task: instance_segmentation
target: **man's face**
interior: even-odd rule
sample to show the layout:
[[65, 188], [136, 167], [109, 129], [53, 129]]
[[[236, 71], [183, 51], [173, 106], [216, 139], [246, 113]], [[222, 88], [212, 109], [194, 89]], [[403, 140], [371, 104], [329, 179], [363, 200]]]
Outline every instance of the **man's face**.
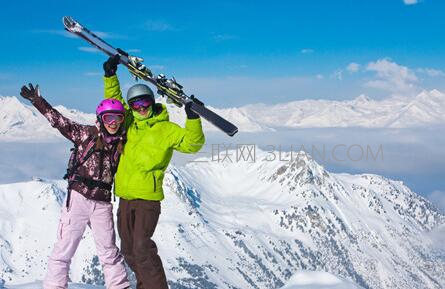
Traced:
[[150, 98], [146, 98], [142, 97], [144, 98], [136, 99], [136, 100], [131, 102], [129, 105], [132, 110], [137, 112], [142, 116], [146, 117], [149, 113], [152, 105], [153, 103]]

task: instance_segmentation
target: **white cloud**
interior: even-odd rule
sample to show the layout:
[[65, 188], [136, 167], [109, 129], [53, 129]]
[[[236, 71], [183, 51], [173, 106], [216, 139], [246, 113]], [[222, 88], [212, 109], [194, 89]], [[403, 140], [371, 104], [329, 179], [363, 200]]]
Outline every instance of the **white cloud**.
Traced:
[[139, 53], [142, 51], [139, 49], [127, 49], [126, 52], [129, 53]]
[[420, 68], [416, 70], [420, 73], [422, 73], [432, 77], [445, 77], [445, 72], [441, 70], [430, 68]]
[[331, 73], [331, 78], [333, 78], [339, 80], [343, 80], [343, 70], [341, 69], [337, 69], [332, 75]]
[[98, 49], [92, 46], [86, 46], [88, 47], [83, 46], [82, 47], [78, 47], [78, 50], [90, 53], [96, 53], [101, 52]]
[[302, 54], [309, 54], [314, 53], [314, 50], [310, 48], [305, 48], [300, 51]]
[[99, 37], [103, 39], [127, 39], [128, 37], [124, 35], [120, 34], [113, 33], [100, 31], [93, 31], [93, 33], [97, 35]]
[[165, 66], [163, 65], [158, 64], [155, 64], [147, 66], [152, 70], [164, 70], [165, 68]]
[[63, 36], [69, 38], [76, 38], [77, 36], [65, 30], [59, 29], [61, 30], [53, 29], [37, 29], [30, 32], [35, 33], [40, 33], [47, 34], [58, 35]]
[[146, 22], [145, 22], [144, 26], [146, 30], [151, 31], [161, 32], [174, 30], [174, 28], [168, 23], [162, 21], [158, 21], [150, 20]]
[[324, 79], [324, 76], [321, 74], [317, 74], [316, 77], [318, 79]]
[[102, 76], [104, 74], [100, 72], [85, 72], [84, 75], [87, 76], [94, 77], [98, 76]]
[[360, 64], [359, 64], [352, 62], [346, 67], [346, 70], [352, 73], [358, 72], [360, 68]]
[[[79, 37], [65, 30], [59, 29], [61, 30], [55, 29], [37, 29], [30, 32], [35, 33], [39, 33], [57, 35], [63, 36], [69, 38], [76, 38]], [[103, 39], [124, 39], [128, 37], [121, 35], [113, 33], [106, 32], [100, 31], [93, 31], [94, 34]]]
[[427, 198], [433, 205], [441, 210], [443, 211], [441, 212], [445, 212], [445, 192], [437, 190], [435, 191], [434, 191], [427, 196]]
[[417, 0], [403, 0], [404, 4], [407, 5], [414, 5], [419, 3], [419, 1]]
[[214, 35], [213, 38], [216, 42], [220, 42], [232, 40], [237, 39], [237, 36], [228, 34], [216, 34], [218, 35]]
[[374, 62], [370, 62], [367, 66], [366, 70], [377, 73], [375, 74], [376, 79], [368, 81], [365, 85], [369, 87], [375, 88], [394, 93], [408, 94], [412, 94], [419, 90], [416, 84], [418, 79], [415, 73], [407, 67], [398, 64], [388, 59], [381, 59]]

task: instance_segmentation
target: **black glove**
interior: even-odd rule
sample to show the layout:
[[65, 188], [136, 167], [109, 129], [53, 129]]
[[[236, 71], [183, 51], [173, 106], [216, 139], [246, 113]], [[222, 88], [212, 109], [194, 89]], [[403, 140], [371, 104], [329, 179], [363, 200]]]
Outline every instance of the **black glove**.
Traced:
[[23, 98], [30, 100], [32, 102], [41, 97], [39, 87], [40, 86], [36, 85], [35, 89], [31, 83], [29, 83], [29, 88], [26, 86], [22, 86], [20, 94]]
[[192, 110], [191, 107], [192, 103], [194, 102], [200, 105], [204, 105], [204, 103], [199, 100], [192, 95], [191, 96], [192, 101], [186, 103], [185, 106], [185, 111], [188, 119], [196, 119], [200, 117], [197, 113]]
[[118, 54], [109, 57], [107, 61], [103, 63], [103, 67], [104, 71], [106, 77], [110, 77], [116, 74], [116, 73], [120, 59], [120, 55]]

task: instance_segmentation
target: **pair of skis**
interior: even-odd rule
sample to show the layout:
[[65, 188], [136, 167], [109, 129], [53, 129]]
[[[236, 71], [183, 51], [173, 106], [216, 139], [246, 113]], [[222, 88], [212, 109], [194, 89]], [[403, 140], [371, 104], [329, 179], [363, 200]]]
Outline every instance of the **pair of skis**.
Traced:
[[161, 74], [156, 76], [142, 63], [143, 59], [135, 56], [130, 55], [121, 49], [116, 49], [75, 20], [69, 16], [65, 16], [62, 20], [67, 31], [76, 35], [85, 40], [89, 43], [109, 56], [120, 55], [120, 63], [127, 67], [130, 73], [137, 79], [141, 79], [149, 82], [156, 86], [158, 94], [167, 97], [167, 101], [175, 104], [180, 107], [192, 101], [191, 108], [192, 110], [230, 136], [235, 135], [239, 131], [237, 127], [214, 112], [205, 107], [199, 100], [195, 99], [193, 95], [189, 96], [184, 93], [182, 85], [177, 82], [175, 78], [168, 79], [165, 75]]

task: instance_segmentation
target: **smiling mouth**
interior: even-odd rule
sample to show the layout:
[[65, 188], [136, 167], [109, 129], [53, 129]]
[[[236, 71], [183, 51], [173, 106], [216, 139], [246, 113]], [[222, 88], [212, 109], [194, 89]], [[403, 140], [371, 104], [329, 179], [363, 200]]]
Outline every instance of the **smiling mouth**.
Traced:
[[106, 125], [107, 129], [113, 130], [117, 130], [118, 129], [118, 125], [115, 123], [111, 123], [113, 124], [108, 124]]
[[143, 115], [147, 113], [148, 111], [148, 109], [146, 108], [141, 108], [138, 110], [138, 114], [139, 113]]

